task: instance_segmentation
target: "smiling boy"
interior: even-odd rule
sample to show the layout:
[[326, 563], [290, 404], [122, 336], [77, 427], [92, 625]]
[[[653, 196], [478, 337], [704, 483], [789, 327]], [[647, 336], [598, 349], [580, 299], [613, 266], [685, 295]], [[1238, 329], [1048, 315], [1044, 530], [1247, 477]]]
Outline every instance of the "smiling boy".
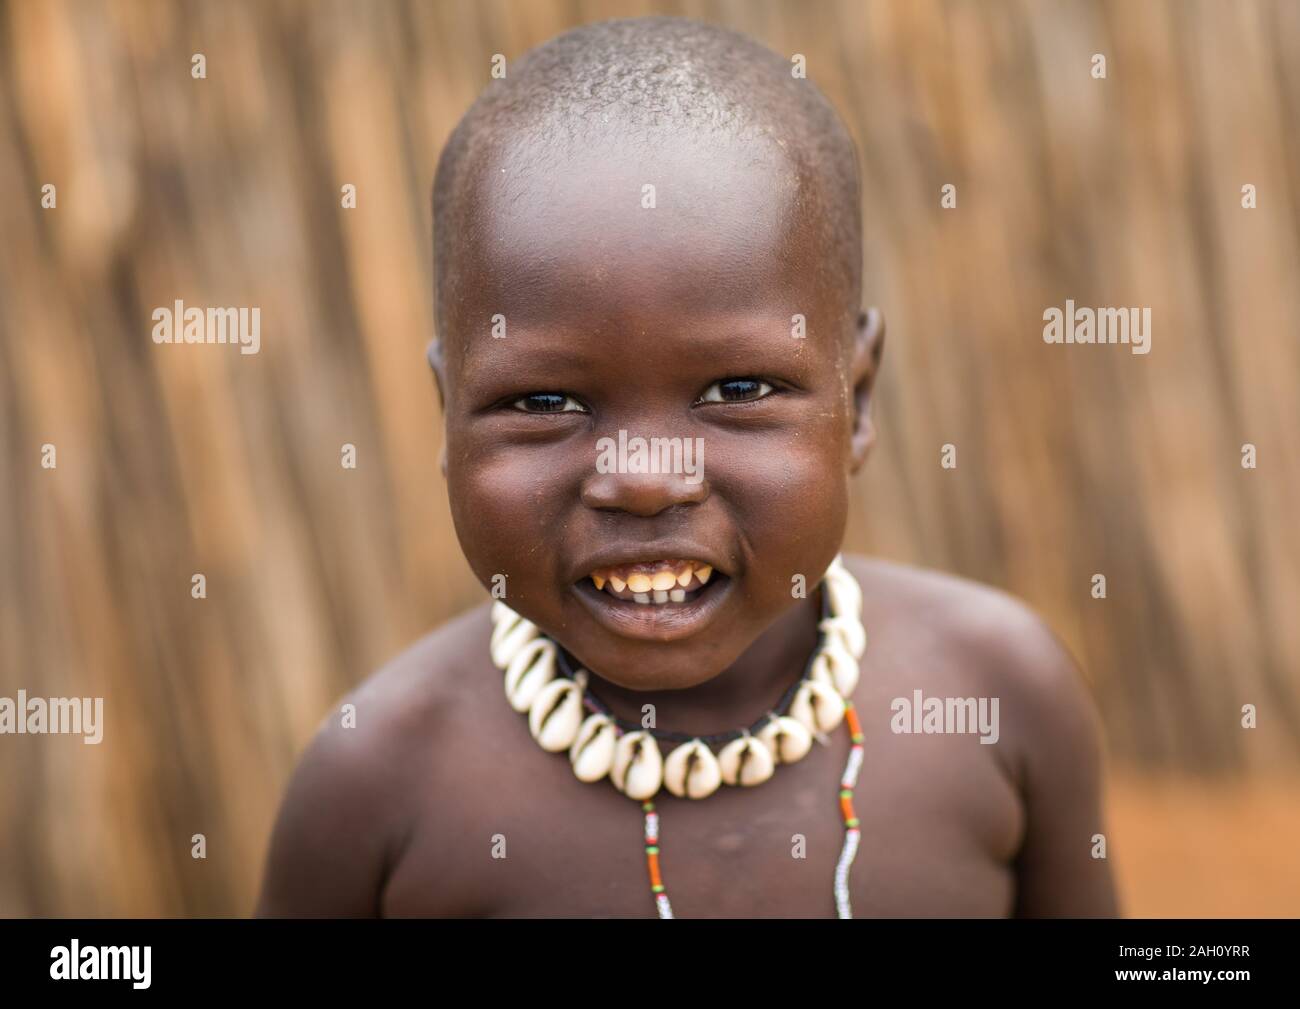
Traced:
[[[430, 350], [446, 422], [444, 467], [458, 540], [484, 587], [504, 586], [507, 607], [586, 671], [589, 690], [623, 723], [686, 739], [751, 727], [784, 704], [819, 644], [823, 576], [841, 551], [851, 483], [876, 437], [869, 410], [885, 330], [880, 312], [862, 309], [859, 184], [854, 144], [826, 100], [783, 59], [735, 33], [685, 20], [651, 18], [586, 26], [548, 42], [493, 83], [461, 122], [441, 157], [434, 192], [438, 340]], [[846, 889], [855, 916], [1115, 915], [1110, 868], [1099, 853], [1101, 756], [1095, 714], [1073, 663], [1039, 619], [1001, 592], [933, 572], [847, 556], [869, 641], [847, 697], [862, 727], [855, 804], [861, 838]], [[490, 653], [490, 603], [430, 634], [354, 690], [355, 728], [328, 717], [293, 774], [272, 838], [257, 914], [340, 916], [654, 916], [640, 814], [625, 767], [583, 782], [562, 753], [545, 753], [506, 696]], [[838, 730], [753, 787], [723, 785], [698, 800], [657, 789], [653, 853], [678, 917], [828, 917], [847, 824], [837, 799], [853, 739]], [[896, 699], [995, 699], [1000, 723], [992, 745], [941, 720], [938, 731], [898, 731], [895, 702]], [[601, 439], [688, 439], [706, 448], [699, 480], [675, 467], [599, 466]]]

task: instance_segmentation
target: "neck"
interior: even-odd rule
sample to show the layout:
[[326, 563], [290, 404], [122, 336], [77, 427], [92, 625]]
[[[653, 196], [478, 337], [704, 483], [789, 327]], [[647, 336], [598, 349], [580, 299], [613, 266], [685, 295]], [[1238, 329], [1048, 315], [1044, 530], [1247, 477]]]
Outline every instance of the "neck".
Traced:
[[749, 726], [778, 704], [788, 689], [802, 677], [806, 664], [817, 643], [820, 612], [820, 592], [814, 592], [810, 598], [799, 601], [763, 632], [735, 662], [709, 681], [685, 690], [634, 691], [619, 686], [591, 673], [590, 688], [619, 719], [640, 724], [644, 705], [653, 705], [655, 728], [694, 735], [721, 733]]

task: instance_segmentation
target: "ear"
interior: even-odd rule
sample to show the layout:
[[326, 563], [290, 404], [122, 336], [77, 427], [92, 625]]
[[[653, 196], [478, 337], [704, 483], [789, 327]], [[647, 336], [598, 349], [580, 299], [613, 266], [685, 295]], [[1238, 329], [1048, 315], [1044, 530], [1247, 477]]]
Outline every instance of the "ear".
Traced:
[[433, 373], [439, 397], [439, 403], [444, 415], [444, 433], [443, 444], [440, 454], [440, 471], [445, 479], [447, 472], [447, 453], [445, 433], [446, 400], [445, 391], [445, 361], [441, 341], [435, 337], [429, 344], [426, 353], [426, 357]]
[[882, 313], [874, 306], [860, 313], [855, 326], [851, 371], [853, 390], [854, 419], [851, 440], [851, 472], [856, 473], [862, 466], [875, 440], [876, 431], [870, 415], [871, 397], [883, 348], [885, 326]]
[[436, 337], [430, 341], [426, 353], [426, 357], [434, 376], [439, 396], [440, 407], [445, 411], [446, 403], [444, 390], [445, 368], [445, 361], [441, 341]]

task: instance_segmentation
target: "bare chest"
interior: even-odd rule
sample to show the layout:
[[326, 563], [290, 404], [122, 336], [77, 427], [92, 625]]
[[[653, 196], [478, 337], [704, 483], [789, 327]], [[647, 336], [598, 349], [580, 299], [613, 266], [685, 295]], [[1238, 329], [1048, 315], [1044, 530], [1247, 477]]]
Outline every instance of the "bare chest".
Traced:
[[[605, 782], [585, 785], [574, 778], [564, 757], [539, 751], [525, 733], [520, 747], [511, 738], [499, 744], [500, 753], [485, 753], [459, 796], [445, 789], [414, 817], [414, 828], [383, 894], [383, 914], [397, 916], [572, 917], [654, 917], [641, 807]], [[1020, 805], [994, 763], [977, 749], [957, 754], [953, 748], [973, 741], [935, 738], [930, 746], [900, 745], [897, 736], [869, 739], [854, 801], [861, 834], [847, 884], [854, 917], [1005, 916], [1014, 904], [1014, 879], [1010, 867], [1021, 825]], [[676, 917], [835, 917], [834, 879], [846, 843], [838, 789], [850, 745], [843, 729], [798, 764], [779, 768], [774, 778], [755, 788], [726, 788], [697, 803], [662, 793], [657, 797], [659, 868]]]

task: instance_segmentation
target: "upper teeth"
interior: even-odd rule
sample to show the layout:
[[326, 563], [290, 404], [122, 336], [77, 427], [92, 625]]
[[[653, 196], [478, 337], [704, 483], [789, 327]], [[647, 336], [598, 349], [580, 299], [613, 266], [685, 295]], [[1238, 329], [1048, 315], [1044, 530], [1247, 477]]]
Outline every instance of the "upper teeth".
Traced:
[[607, 584], [612, 593], [627, 599], [628, 593], [635, 602], [660, 604], [685, 601], [687, 591], [695, 591], [707, 584], [713, 573], [712, 566], [701, 561], [683, 560], [635, 564], [598, 569], [589, 575], [597, 590], [605, 590]]

